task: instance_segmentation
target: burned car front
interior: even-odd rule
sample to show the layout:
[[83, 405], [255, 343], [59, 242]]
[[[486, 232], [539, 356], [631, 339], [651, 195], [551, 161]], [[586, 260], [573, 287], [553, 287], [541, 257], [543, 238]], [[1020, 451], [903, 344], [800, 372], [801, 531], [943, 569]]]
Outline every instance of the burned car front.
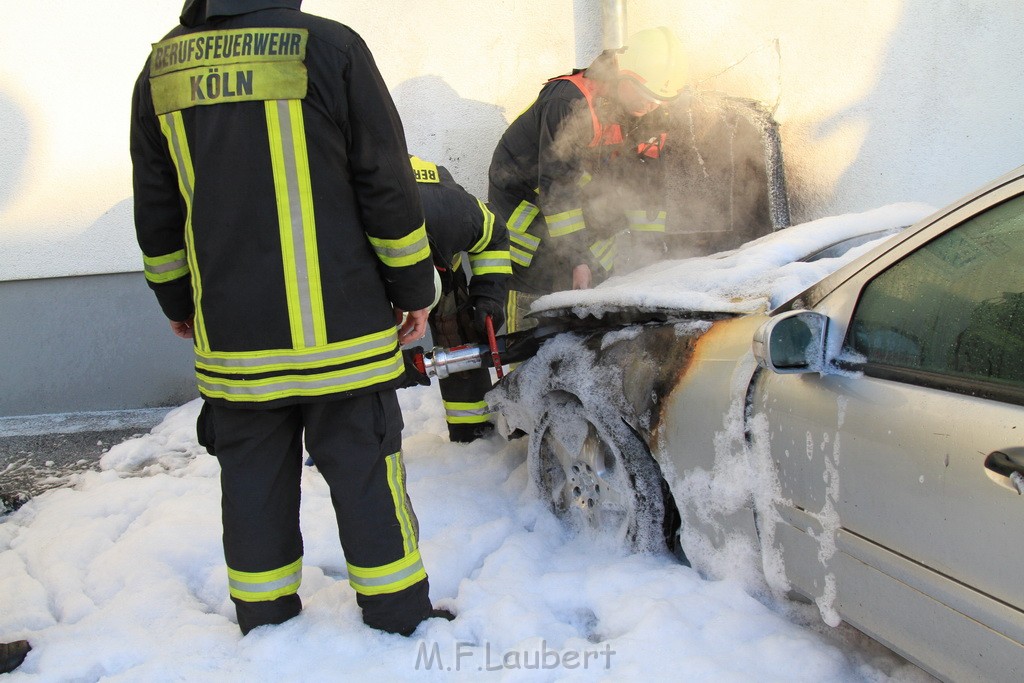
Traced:
[[[530, 434], [530, 465], [533, 478], [555, 509], [574, 524], [624, 539], [640, 550], [669, 546], [683, 556], [679, 533], [704, 527], [686, 543], [692, 550], [711, 535], [716, 548], [729, 544], [723, 535], [734, 535], [738, 524], [679, 524], [679, 512], [693, 513], [691, 502], [676, 495], [686, 485], [678, 475], [688, 469], [714, 469], [714, 441], [696, 445], [705, 436], [716, 440], [735, 401], [734, 390], [748, 378], [756, 365], [750, 353], [750, 337], [774, 302], [782, 300], [923, 215], [929, 209], [919, 205], [900, 205], [853, 217], [818, 221], [777, 232], [729, 252], [654, 265], [623, 278], [614, 278], [592, 291], [556, 293], [539, 301], [535, 309], [541, 330], [566, 330], [548, 340], [488, 396], [511, 430], [520, 429]], [[679, 415], [703, 425], [692, 433], [685, 461], [663, 449], [663, 433]], [[735, 514], [751, 516], [745, 498], [737, 503]]]
[[[901, 206], [789, 228], [724, 254], [653, 266], [588, 292], [559, 293], [538, 302], [541, 321], [574, 328], [549, 340], [490, 394], [510, 426], [529, 433], [529, 462], [533, 481], [559, 514], [587, 532], [622, 538], [640, 550], [668, 547], [706, 575], [760, 581], [775, 595], [795, 595], [815, 603], [827, 624], [850, 623], [944, 680], [1020, 680], [1024, 674], [1024, 592], [1017, 573], [1024, 564], [1024, 440], [1024, 278], [1018, 265], [1024, 246], [1024, 169], [925, 219], [921, 206]], [[871, 229], [915, 224], [890, 239], [841, 251]]]

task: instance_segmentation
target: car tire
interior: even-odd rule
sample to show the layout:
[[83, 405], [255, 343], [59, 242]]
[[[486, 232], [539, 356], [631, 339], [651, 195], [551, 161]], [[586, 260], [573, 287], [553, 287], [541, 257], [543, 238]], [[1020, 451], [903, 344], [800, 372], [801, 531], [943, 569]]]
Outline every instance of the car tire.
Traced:
[[[554, 392], [545, 397], [545, 408], [530, 441], [530, 473], [539, 490], [554, 512], [570, 526], [583, 532], [618, 540], [640, 552], [661, 552], [667, 548], [679, 557], [684, 557], [678, 543], [678, 515], [659, 468], [643, 439], [618, 415], [595, 415], [585, 410], [578, 398], [566, 392]], [[666, 516], [666, 499], [670, 512]]]

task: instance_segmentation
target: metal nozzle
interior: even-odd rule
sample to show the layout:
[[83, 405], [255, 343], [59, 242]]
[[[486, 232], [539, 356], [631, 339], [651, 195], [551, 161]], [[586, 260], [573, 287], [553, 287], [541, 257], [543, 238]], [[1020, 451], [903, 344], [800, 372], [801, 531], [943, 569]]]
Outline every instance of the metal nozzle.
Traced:
[[425, 355], [423, 360], [426, 374], [442, 379], [459, 372], [484, 367], [484, 360], [489, 357], [489, 348], [485, 345], [468, 345], [448, 349], [440, 347], [433, 348], [429, 355]]

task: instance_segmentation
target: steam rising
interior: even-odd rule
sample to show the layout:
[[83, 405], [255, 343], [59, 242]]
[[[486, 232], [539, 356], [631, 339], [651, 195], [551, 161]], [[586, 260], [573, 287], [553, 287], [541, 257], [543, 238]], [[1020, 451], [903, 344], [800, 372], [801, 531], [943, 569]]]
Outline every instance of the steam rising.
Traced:
[[[602, 120], [622, 121], [623, 146], [593, 146], [593, 120], [585, 100], [578, 100], [574, 112], [566, 118], [549, 150], [565, 170], [582, 184], [588, 243], [615, 238], [614, 274], [620, 275], [665, 259], [676, 259], [731, 248], [790, 224], [777, 125], [766, 108], [755, 101], [727, 97], [716, 93], [702, 93], [667, 104], [640, 119], [623, 115], [609, 99], [597, 98], [595, 104]], [[666, 233], [630, 229], [626, 211], [646, 210], [647, 221], [656, 223], [660, 210], [667, 213]], [[638, 148], [657, 150], [658, 159], [638, 153]], [[557, 194], [545, 199], [557, 200]]]

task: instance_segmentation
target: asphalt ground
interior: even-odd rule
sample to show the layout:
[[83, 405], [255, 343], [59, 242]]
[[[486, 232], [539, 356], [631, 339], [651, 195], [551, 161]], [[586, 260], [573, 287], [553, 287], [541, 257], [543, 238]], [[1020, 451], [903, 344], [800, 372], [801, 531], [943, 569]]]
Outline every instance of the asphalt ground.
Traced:
[[128, 439], [147, 434], [151, 428], [160, 423], [171, 408], [10, 417], [0, 418], [0, 515], [10, 512], [46, 490], [68, 485], [75, 475], [84, 471], [98, 469], [99, 458], [112, 447]]

